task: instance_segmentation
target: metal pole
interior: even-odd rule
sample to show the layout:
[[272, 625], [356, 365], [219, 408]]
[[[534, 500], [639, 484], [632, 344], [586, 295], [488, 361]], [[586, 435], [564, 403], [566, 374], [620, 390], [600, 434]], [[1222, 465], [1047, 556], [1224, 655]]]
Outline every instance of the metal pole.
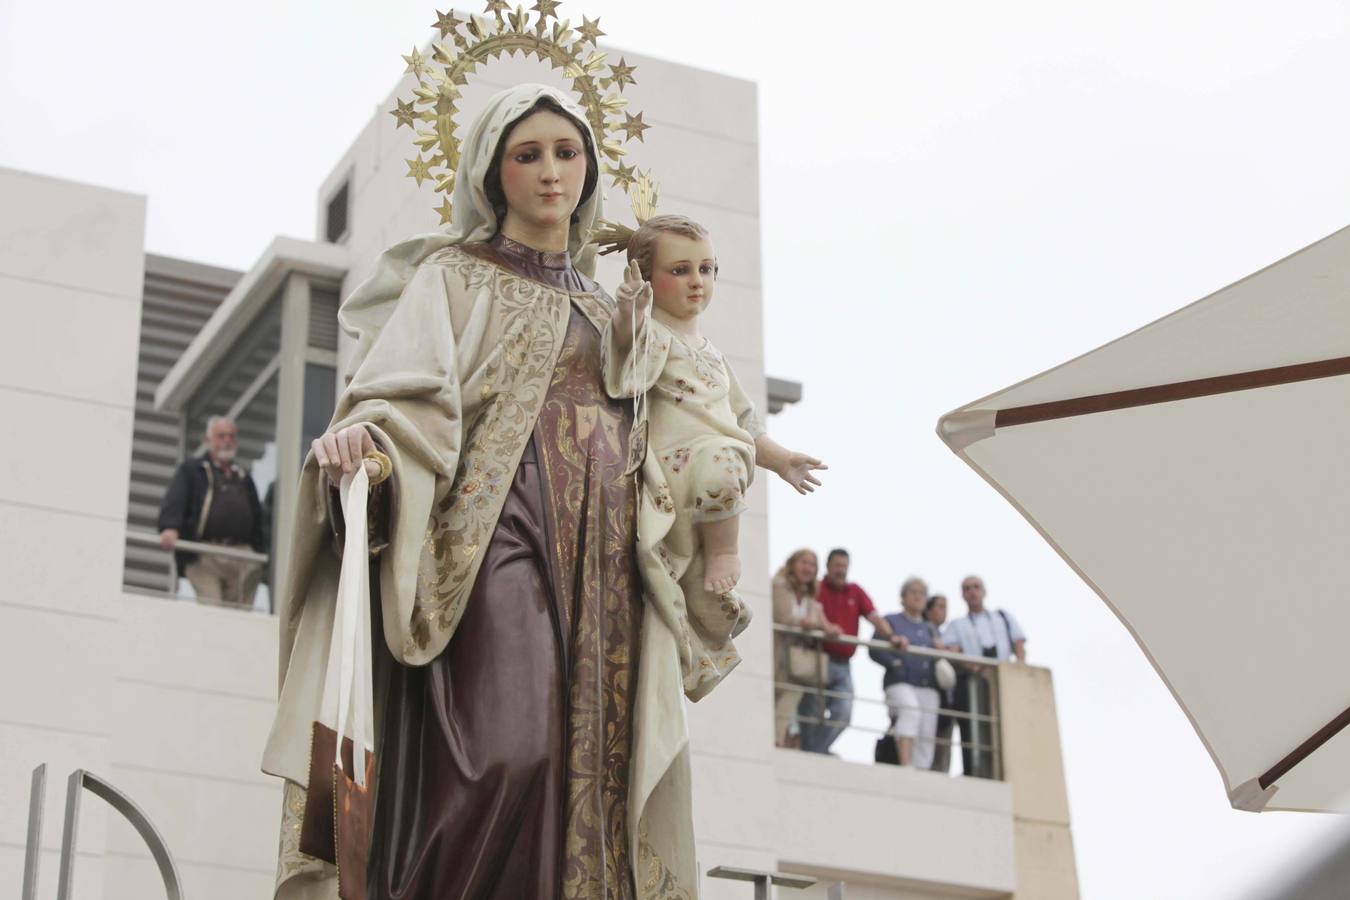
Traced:
[[[144, 812], [126, 796], [111, 785], [90, 773], [79, 770], [83, 786], [106, 801], [136, 829], [153, 857], [165, 886], [167, 900], [182, 900], [181, 881], [174, 862], [162, 837]], [[58, 900], [69, 900], [63, 896], [58, 896]]]
[[73, 871], [81, 796], [83, 770], [75, 769], [68, 778], [63, 835], [59, 864], [57, 900], [69, 900], [73, 882]]
[[32, 777], [23, 881], [21, 900], [36, 900], [45, 797], [46, 767], [45, 763], [39, 765], [33, 770]]
[[177, 569], [176, 558], [176, 554], [171, 553], [169, 564], [169, 582], [167, 588], [167, 593], [171, 595], [176, 596], [178, 592], [178, 587], [179, 575]]
[[57, 900], [70, 900], [73, 883], [73, 872], [81, 793], [84, 788], [102, 798], [128, 821], [137, 831], [149, 849], [164, 882], [167, 900], [182, 900], [181, 880], [163, 839], [143, 811], [127, 797], [111, 785], [85, 770], [77, 769], [69, 775], [57, 896]]
[[746, 881], [752, 882], [755, 886], [755, 900], [768, 900], [772, 895], [772, 885], [779, 885], [795, 889], [802, 889], [816, 884], [816, 879], [809, 876], [725, 866], [719, 866], [707, 871], [707, 875], [712, 878]]
[[996, 667], [992, 672], [990, 680], [990, 712], [996, 717], [989, 725], [991, 736], [992, 775], [995, 780], [1003, 780], [1002, 740], [1003, 720], [1001, 710], [1001, 700], [999, 671]]
[[275, 427], [277, 450], [277, 469], [274, 493], [274, 535], [270, 593], [276, 596], [273, 602], [280, 629], [284, 631], [289, 613], [290, 599], [284, 593], [290, 562], [290, 535], [297, 508], [300, 470], [305, 456], [302, 440], [306, 349], [309, 343], [308, 326], [311, 296], [311, 286], [308, 276], [293, 271], [287, 278], [281, 299], [281, 344], [279, 352], [278, 387]]
[[816, 642], [817, 662], [815, 667], [816, 683], [816, 699], [811, 708], [816, 711], [816, 717], [819, 721], [811, 724], [813, 739], [813, 746], [817, 737], [823, 738], [825, 734], [826, 710], [825, 683], [828, 661], [828, 657], [822, 642]]
[[[187, 539], [179, 539], [176, 544], [176, 549], [181, 549], [201, 554], [209, 554], [234, 559], [264, 563], [269, 559], [268, 554], [256, 552], [245, 546], [215, 544]], [[157, 547], [159, 543], [158, 535], [153, 533], [129, 530], [126, 537], [129, 541]]]

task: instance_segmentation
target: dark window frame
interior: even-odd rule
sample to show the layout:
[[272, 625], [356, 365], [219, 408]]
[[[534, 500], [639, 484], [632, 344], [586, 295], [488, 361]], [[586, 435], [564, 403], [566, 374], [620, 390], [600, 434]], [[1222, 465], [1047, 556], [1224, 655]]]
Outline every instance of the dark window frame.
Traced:
[[[327, 243], [342, 244], [350, 234], [352, 205], [351, 198], [351, 177], [350, 172], [330, 196], [325, 205], [324, 236]], [[335, 226], [340, 226], [340, 231], [335, 232]], [[340, 218], [336, 215], [340, 212]]]

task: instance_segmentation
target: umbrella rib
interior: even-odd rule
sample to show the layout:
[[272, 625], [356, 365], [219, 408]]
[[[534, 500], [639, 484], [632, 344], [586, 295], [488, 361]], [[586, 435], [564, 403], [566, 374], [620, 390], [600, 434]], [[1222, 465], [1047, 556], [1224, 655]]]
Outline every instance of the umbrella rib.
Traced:
[[1326, 743], [1334, 736], [1350, 724], [1350, 708], [1348, 708], [1322, 728], [1259, 778], [1258, 783], [1262, 790], [1268, 789], [1272, 784]]
[[995, 428], [999, 428], [1228, 393], [1350, 374], [1350, 356], [1311, 362], [1094, 395], [998, 410], [995, 419]]

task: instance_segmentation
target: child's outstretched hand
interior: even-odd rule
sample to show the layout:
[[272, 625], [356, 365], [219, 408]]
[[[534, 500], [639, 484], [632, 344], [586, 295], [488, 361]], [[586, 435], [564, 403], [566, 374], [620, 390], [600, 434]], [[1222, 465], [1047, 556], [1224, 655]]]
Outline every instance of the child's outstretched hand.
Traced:
[[630, 348], [634, 334], [641, 332], [652, 303], [652, 288], [649, 282], [643, 279], [638, 262], [635, 260], [630, 262], [625, 271], [624, 280], [620, 285], [616, 293], [616, 309], [613, 319], [613, 331], [620, 348], [626, 351]]
[[781, 478], [801, 494], [813, 492], [816, 486], [820, 487], [821, 483], [811, 472], [821, 470], [827, 470], [828, 466], [820, 460], [803, 453], [794, 451], [789, 452], [778, 471]]

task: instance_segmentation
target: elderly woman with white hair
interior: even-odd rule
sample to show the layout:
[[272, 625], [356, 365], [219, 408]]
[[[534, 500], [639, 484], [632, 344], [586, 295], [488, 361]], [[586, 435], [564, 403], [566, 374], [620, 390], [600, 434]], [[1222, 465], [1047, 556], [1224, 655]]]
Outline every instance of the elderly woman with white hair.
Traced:
[[[868, 652], [872, 659], [885, 668], [883, 684], [887, 705], [893, 722], [891, 732], [895, 740], [900, 764], [928, 770], [933, 764], [940, 698], [933, 658], [874, 648]], [[911, 648], [945, 649], [935, 627], [924, 618], [928, 592], [924, 580], [911, 576], [903, 584], [900, 591], [902, 611], [884, 616], [894, 633], [905, 636]]]

